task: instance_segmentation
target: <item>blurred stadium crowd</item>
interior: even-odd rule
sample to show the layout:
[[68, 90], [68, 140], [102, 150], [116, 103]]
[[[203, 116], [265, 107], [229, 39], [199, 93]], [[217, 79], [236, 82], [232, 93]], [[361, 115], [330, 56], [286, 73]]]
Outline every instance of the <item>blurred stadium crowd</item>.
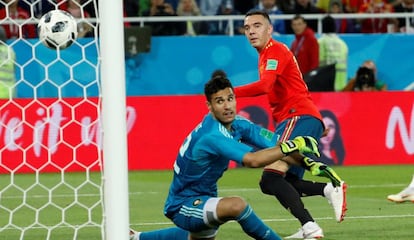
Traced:
[[[303, 15], [310, 14], [353, 14], [366, 13], [370, 14], [383, 13], [412, 13], [414, 9], [414, 0], [123, 0], [125, 17], [170, 16], [205, 16], [242, 15], [254, 8], [266, 10], [270, 15], [297, 14]], [[98, 0], [2, 0], [0, 4], [0, 20], [15, 19], [34, 19], [39, 18], [45, 13], [56, 8], [68, 11], [77, 18], [95, 18], [98, 14]], [[244, 22], [236, 20], [233, 28], [229, 28], [235, 32], [229, 33], [228, 21], [200, 21], [170, 22], [146, 22], [145, 25], [152, 25], [152, 35], [156, 36], [169, 35], [202, 35], [243, 34], [242, 26]], [[406, 23], [407, 18], [365, 18], [361, 19], [346, 18], [336, 19], [337, 33], [375, 33], [398, 32], [411, 32], [414, 26], [414, 18], [408, 18], [410, 22]], [[32, 38], [36, 37], [35, 25], [27, 23], [21, 25], [14, 22], [1, 24], [6, 30], [7, 38]], [[274, 19], [273, 23], [275, 34], [293, 34], [290, 24], [291, 19]], [[93, 36], [92, 23], [87, 23], [82, 25], [80, 37], [88, 37]], [[316, 19], [308, 19], [307, 23], [316, 33], [318, 23]], [[124, 24], [127, 26], [136, 25], [140, 23], [131, 21]]]

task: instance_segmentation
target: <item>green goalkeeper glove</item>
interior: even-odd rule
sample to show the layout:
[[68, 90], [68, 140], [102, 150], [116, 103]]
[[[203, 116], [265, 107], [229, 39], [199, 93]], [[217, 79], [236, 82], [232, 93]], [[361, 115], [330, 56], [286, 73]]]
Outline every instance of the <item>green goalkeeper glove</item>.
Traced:
[[318, 148], [318, 142], [313, 137], [307, 136], [299, 136], [292, 139], [294, 140], [289, 140], [285, 142], [282, 142], [280, 146], [283, 153], [287, 155], [297, 150], [298, 151], [302, 154], [309, 153], [313, 154], [318, 157], [320, 157], [320, 154]]
[[339, 187], [342, 181], [338, 174], [331, 168], [323, 163], [314, 161], [314, 160], [307, 157], [304, 157], [303, 161], [305, 165], [305, 168], [310, 171], [313, 176], [318, 176], [325, 177], [330, 179], [334, 187]]

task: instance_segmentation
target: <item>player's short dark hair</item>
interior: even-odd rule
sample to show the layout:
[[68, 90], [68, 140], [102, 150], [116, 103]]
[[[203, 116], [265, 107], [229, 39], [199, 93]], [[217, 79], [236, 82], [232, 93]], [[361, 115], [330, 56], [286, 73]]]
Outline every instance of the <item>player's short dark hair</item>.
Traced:
[[271, 20], [267, 12], [263, 10], [256, 9], [252, 9], [250, 10], [245, 14], [245, 18], [249, 16], [256, 15], [260, 15], [262, 16], [269, 21], [270, 24], [271, 22]]
[[227, 77], [227, 75], [225, 71], [221, 69], [217, 69], [211, 74], [211, 78], [213, 78], [217, 76], [220, 76]]
[[229, 88], [233, 89], [233, 87], [229, 79], [227, 79], [227, 77], [219, 75], [214, 77], [213, 77], [205, 84], [204, 91], [205, 96], [208, 102], [209, 101], [210, 103], [211, 99], [211, 96], [219, 91], [224, 89]]

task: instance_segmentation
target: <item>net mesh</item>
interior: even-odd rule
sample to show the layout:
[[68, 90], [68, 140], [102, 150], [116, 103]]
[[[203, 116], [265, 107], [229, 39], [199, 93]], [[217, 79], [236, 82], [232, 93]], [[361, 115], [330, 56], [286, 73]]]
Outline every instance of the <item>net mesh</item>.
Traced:
[[[0, 6], [0, 20], [5, 36], [0, 43], [0, 202], [0, 239], [103, 239], [103, 198], [101, 137], [99, 75], [99, 54], [96, 22], [92, 21], [97, 15], [97, 1], [48, 1], [31, 0], [11, 1], [2, 0]], [[73, 13], [78, 23], [79, 37], [70, 48], [62, 50], [54, 50], [47, 48], [37, 39], [36, 25], [40, 16], [53, 9], [62, 9]]]

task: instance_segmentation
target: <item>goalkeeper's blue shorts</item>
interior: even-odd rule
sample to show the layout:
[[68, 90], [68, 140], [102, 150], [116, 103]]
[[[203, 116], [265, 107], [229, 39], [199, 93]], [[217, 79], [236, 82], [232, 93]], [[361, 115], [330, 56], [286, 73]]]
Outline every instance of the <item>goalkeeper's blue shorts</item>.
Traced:
[[[275, 133], [280, 136], [279, 141], [284, 141], [292, 139], [298, 136], [311, 136], [315, 138], [318, 142], [323, 133], [324, 129], [324, 125], [319, 119], [309, 115], [304, 115], [302, 116], [296, 116], [288, 119], [284, 121], [277, 125]], [[305, 169], [299, 166], [291, 166], [288, 172], [293, 174], [297, 176], [302, 180], [305, 170]], [[309, 157], [314, 158], [311, 154]]]

